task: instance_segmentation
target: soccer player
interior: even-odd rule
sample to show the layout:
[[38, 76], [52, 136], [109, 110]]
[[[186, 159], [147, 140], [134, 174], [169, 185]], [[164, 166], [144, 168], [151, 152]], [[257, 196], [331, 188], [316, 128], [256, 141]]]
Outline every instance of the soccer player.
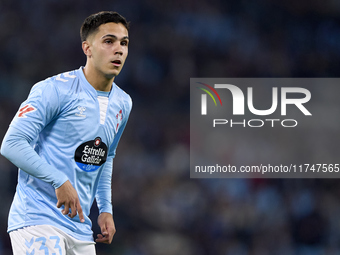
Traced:
[[85, 67], [51, 77], [34, 85], [26, 101], [22, 103], [5, 136], [1, 148], [1, 153], [19, 168], [17, 188], [9, 214], [8, 229], [14, 255], [40, 254], [71, 255], [95, 254], [95, 243], [93, 239], [92, 224], [88, 216], [95, 198], [99, 209], [98, 224], [101, 230], [95, 241], [110, 244], [116, 231], [112, 214], [111, 193], [111, 181], [113, 162], [117, 145], [121, 137], [131, 111], [132, 103], [130, 96], [117, 86], [113, 81], [120, 72], [128, 54], [128, 21], [117, 12], [100, 12], [86, 18], [80, 30], [83, 51], [87, 58]]

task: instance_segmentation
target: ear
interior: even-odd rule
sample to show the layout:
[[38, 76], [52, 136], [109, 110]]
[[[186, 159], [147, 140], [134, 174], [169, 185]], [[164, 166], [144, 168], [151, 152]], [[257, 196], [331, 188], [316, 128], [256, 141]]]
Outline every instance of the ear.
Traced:
[[85, 55], [89, 57], [92, 55], [89, 42], [88, 41], [84, 41], [83, 43], [82, 41], [82, 48]]

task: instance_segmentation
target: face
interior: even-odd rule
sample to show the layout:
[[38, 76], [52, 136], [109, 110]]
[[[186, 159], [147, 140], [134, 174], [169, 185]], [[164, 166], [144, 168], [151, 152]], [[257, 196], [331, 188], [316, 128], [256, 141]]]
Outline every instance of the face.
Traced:
[[108, 79], [112, 79], [119, 74], [125, 62], [126, 58], [128, 54], [128, 42], [129, 44], [128, 32], [124, 25], [120, 23], [114, 23], [110, 22], [99, 26], [97, 31], [90, 35], [89, 36], [86, 42], [83, 42], [83, 49], [88, 58], [89, 65], [93, 70], [100, 75], [102, 75]]

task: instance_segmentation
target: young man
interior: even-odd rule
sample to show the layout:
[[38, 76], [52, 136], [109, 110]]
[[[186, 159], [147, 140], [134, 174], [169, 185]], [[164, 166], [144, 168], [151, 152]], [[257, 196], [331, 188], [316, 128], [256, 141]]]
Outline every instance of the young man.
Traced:
[[99, 208], [98, 224], [102, 230], [95, 242], [111, 243], [115, 230], [112, 214], [111, 195], [111, 185], [112, 167], [117, 145], [127, 122], [132, 106], [131, 97], [114, 83], [115, 77], [120, 73], [128, 53], [128, 24], [124, 17], [114, 12], [100, 12], [85, 19], [80, 31], [83, 51], [87, 58], [85, 67], [49, 78], [36, 84], [12, 121], [1, 146], [1, 153], [19, 168], [18, 184], [12, 205], [9, 213], [8, 230], [11, 239], [14, 255], [41, 254], [54, 254], [58, 255], [71, 254], [95, 254], [95, 244], [93, 240], [92, 224], [88, 216], [95, 197]]

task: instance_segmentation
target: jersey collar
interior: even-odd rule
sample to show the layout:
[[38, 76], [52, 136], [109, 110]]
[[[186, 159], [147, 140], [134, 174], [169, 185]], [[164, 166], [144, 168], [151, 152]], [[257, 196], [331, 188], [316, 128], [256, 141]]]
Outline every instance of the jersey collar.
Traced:
[[[97, 92], [93, 86], [88, 82], [84, 74], [83, 69], [85, 67], [81, 66], [78, 70], [79, 76], [82, 81], [82, 84], [84, 84], [84, 87], [95, 97], [97, 97]], [[111, 89], [110, 96], [112, 95], [117, 85], [113, 82]]]

